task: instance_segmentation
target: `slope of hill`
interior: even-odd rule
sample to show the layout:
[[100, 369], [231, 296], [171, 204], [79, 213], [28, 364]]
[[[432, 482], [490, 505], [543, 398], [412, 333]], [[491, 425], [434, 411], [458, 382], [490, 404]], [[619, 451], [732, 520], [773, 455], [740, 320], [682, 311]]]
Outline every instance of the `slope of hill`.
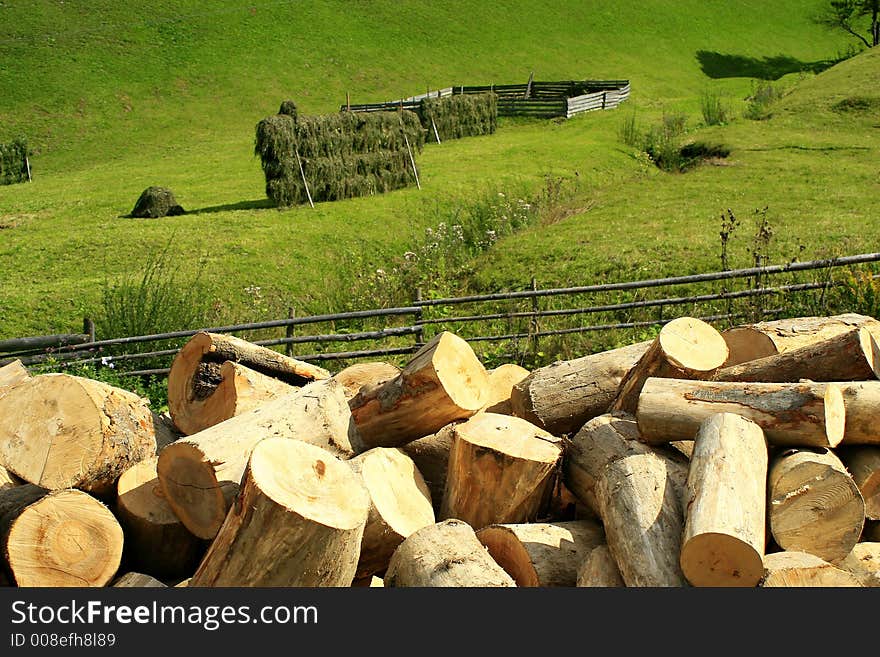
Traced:
[[[533, 271], [543, 281], [595, 278], [607, 272], [608, 254], [593, 247], [570, 251], [587, 233], [596, 244], [612, 245], [617, 259], [633, 258], [625, 270], [656, 269], [651, 253], [662, 253], [663, 268], [679, 271], [704, 265], [706, 244], [682, 238], [709, 227], [719, 208], [736, 200], [745, 207], [767, 202], [764, 170], [737, 166], [725, 170], [751, 173], [727, 183], [735, 192], [718, 188], [713, 168], [680, 177], [644, 175], [643, 162], [616, 140], [622, 113], [596, 113], [563, 123], [504, 121], [497, 135], [428, 147], [420, 159], [424, 189], [276, 212], [264, 200], [262, 173], [252, 153], [254, 123], [292, 97], [306, 113], [335, 111], [349, 92], [354, 100], [383, 100], [453, 83], [521, 81], [533, 70], [537, 78], [630, 78], [634, 86], [630, 104], [646, 122], [666, 111], [687, 111], [696, 124], [699, 93], [709, 85], [741, 103], [755, 77], [810, 78], [843, 51], [848, 40], [813, 25], [802, 1], [709, 3], [697, 1], [505, 3], [505, 7], [469, 1], [437, 3], [252, 0], [248, 5], [200, 0], [127, 6], [105, 0], [87, 4], [14, 0], [0, 3], [0, 141], [24, 133], [35, 149], [33, 184], [0, 187], [0, 336], [70, 331], [82, 314], [93, 313], [108, 282], [141, 269], [148, 256], [168, 246], [184, 275], [192, 275], [203, 262], [211, 294], [228, 318], [255, 319], [293, 304], [302, 308], [338, 281], [353, 254], [368, 253], [375, 262], [403, 252], [424, 229], [455, 213], [459, 201], [500, 189], [538, 190], [548, 175], [580, 180], [576, 204], [594, 208], [540, 232], [532, 231], [498, 244], [477, 280], [490, 287], [519, 284]], [[152, 183], [170, 186], [190, 214], [149, 222], [122, 220], [141, 191]], [[731, 125], [720, 133], [744, 145], [760, 142], [763, 125]], [[651, 236], [648, 247], [632, 250], [634, 225]], [[741, 151], [733, 162], [764, 156]], [[790, 197], [793, 213], [807, 200]]]

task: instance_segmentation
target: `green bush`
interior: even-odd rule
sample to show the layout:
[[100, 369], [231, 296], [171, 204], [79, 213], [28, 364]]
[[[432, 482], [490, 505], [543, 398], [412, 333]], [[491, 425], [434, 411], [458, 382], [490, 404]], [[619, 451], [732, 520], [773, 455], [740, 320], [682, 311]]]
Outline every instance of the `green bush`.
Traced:
[[776, 86], [769, 82], [763, 81], [753, 85], [751, 94], [746, 99], [748, 102], [744, 112], [744, 117], [751, 120], [764, 120], [771, 117], [770, 109], [773, 104], [783, 96], [782, 91]]
[[729, 122], [730, 118], [730, 110], [727, 101], [719, 94], [711, 90], [704, 90], [700, 97], [700, 103], [702, 116], [706, 126], [723, 125]]
[[26, 139], [22, 138], [18, 138], [8, 143], [0, 143], [0, 185], [5, 185], [28, 181], [28, 161], [29, 151]]

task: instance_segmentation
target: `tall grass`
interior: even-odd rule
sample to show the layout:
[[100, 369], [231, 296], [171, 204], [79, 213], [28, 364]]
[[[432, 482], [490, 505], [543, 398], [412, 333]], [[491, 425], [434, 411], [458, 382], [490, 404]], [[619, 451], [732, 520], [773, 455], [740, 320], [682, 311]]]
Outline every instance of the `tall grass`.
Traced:
[[751, 120], [765, 120], [771, 117], [771, 106], [784, 95], [781, 89], [777, 86], [769, 82], [761, 81], [757, 83], [753, 83], [751, 93], [747, 98], [748, 103], [744, 111], [744, 117]]
[[731, 117], [731, 113], [728, 101], [723, 96], [712, 90], [707, 89], [702, 92], [700, 96], [700, 107], [705, 126], [723, 125], [729, 122]]

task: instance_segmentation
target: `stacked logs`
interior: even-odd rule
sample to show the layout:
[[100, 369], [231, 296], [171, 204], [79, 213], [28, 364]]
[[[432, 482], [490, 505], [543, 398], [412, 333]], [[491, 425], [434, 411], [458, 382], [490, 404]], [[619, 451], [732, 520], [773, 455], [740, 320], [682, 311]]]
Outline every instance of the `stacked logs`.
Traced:
[[17, 586], [455, 586], [461, 587], [880, 586], [880, 348], [880, 321], [857, 314], [753, 324], [720, 332], [700, 320], [684, 316], [665, 325], [654, 340], [528, 371], [512, 363], [487, 371], [466, 341], [447, 331], [434, 337], [401, 367], [386, 363], [361, 363], [334, 373], [230, 336], [200, 333], [180, 349], [168, 377], [171, 429], [138, 396], [99, 382], [62, 374], [30, 376], [18, 363], [0, 368], [0, 577]]

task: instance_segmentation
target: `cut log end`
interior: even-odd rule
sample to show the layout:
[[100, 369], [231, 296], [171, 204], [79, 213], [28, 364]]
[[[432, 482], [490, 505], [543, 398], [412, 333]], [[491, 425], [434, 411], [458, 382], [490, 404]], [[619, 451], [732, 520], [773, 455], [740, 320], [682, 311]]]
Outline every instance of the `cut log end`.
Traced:
[[704, 321], [689, 317], [682, 317], [667, 323], [660, 332], [658, 339], [662, 350], [666, 358], [672, 366], [686, 372], [710, 372], [722, 366], [729, 356], [729, 351], [726, 343], [718, 331]]
[[25, 508], [11, 525], [6, 542], [8, 565], [19, 587], [101, 587], [109, 583], [120, 565], [123, 542], [123, 532], [113, 514], [101, 503], [84, 492], [73, 490], [62, 490], [47, 495]]
[[853, 574], [835, 567], [831, 564], [812, 554], [795, 551], [787, 551], [765, 555], [764, 560], [764, 576], [761, 583], [761, 587], [861, 587], [862, 585]]
[[325, 450], [300, 441], [293, 441], [282, 438], [266, 438], [254, 448], [250, 461], [250, 475], [263, 494], [279, 505], [305, 518], [339, 530], [351, 530], [363, 525], [369, 506], [369, 501], [363, 486], [353, 486], [353, 474], [344, 463]]
[[165, 448], [159, 455], [157, 469], [164, 496], [176, 515], [191, 533], [200, 538], [209, 539], [214, 537], [225, 519], [227, 506], [223, 488], [217, 479], [214, 467], [206, 458], [204, 453], [195, 444], [184, 442], [176, 442]]
[[682, 548], [680, 561], [684, 575], [692, 585], [702, 587], [727, 587], [731, 586], [752, 587], [757, 586], [763, 575], [763, 555], [747, 542], [729, 534], [713, 533], [705, 533], [696, 536], [687, 541]]

